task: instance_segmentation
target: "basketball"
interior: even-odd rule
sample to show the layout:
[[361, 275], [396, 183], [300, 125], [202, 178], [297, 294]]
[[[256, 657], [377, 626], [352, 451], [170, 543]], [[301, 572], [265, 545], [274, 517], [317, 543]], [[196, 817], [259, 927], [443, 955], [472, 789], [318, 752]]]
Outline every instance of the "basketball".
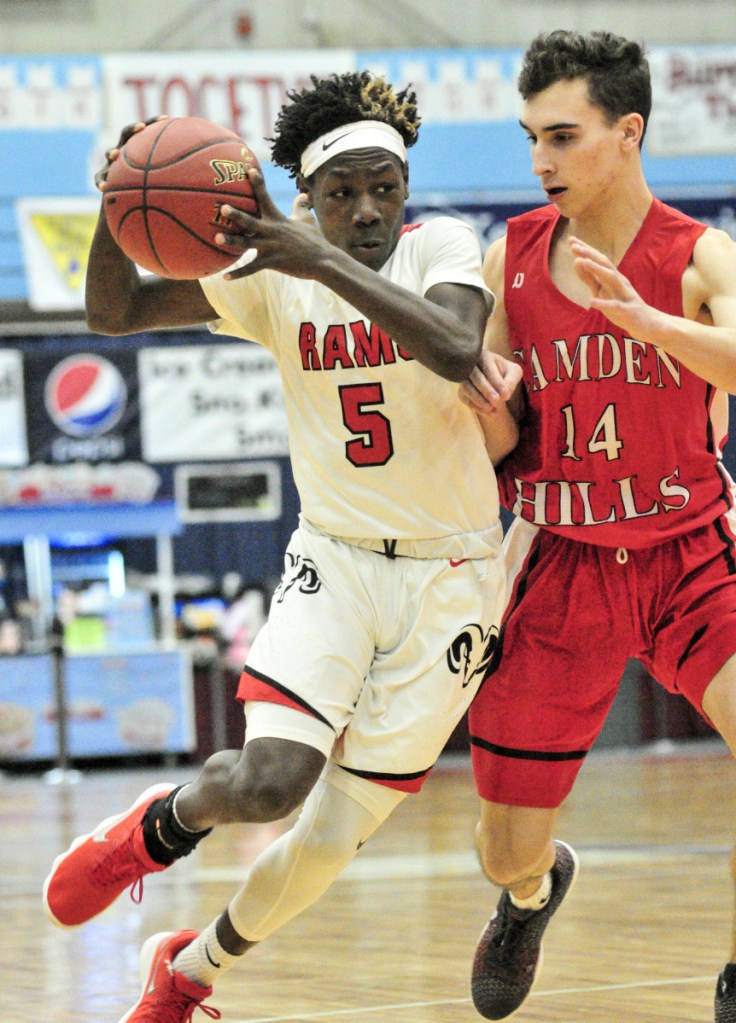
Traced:
[[205, 277], [228, 267], [242, 254], [241, 250], [223, 248], [214, 242], [215, 235], [228, 224], [221, 214], [222, 204], [229, 204], [255, 216], [260, 213], [246, 172], [252, 167], [260, 167], [249, 147], [233, 132], [204, 118], [181, 117], [156, 121], [130, 137], [110, 167], [103, 196], [103, 206], [110, 231], [123, 252], [139, 266], [159, 275], [176, 279], [195, 279]]

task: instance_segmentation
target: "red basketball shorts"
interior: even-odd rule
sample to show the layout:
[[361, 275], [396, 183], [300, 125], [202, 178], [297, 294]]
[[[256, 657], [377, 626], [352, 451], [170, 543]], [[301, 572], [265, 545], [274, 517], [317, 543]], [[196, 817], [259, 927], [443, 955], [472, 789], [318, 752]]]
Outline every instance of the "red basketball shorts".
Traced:
[[510, 592], [493, 666], [470, 709], [471, 752], [477, 789], [482, 798], [493, 802], [534, 807], [558, 807], [569, 792], [586, 755], [601, 730], [629, 658], [637, 658], [668, 691], [684, 694], [702, 715], [702, 696], [715, 674], [736, 651], [736, 551], [732, 524], [725, 518], [654, 547], [624, 550], [569, 540], [516, 519], [505, 540]]

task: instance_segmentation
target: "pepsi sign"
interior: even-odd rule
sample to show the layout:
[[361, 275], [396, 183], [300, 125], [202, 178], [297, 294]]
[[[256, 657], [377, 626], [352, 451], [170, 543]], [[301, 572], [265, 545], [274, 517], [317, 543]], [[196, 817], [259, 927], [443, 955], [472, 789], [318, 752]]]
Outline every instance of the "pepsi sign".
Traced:
[[126, 408], [127, 388], [121, 373], [112, 362], [96, 354], [81, 354], [67, 357], [55, 367], [47, 379], [45, 390], [45, 405], [51, 419], [62, 432], [72, 437], [89, 437], [106, 433], [118, 424]]
[[135, 352], [129, 350], [109, 352], [70, 351], [67, 343], [65, 352], [29, 351], [26, 356], [26, 407], [30, 461], [60, 464], [81, 461], [91, 463], [138, 460], [140, 456], [140, 431], [138, 411], [138, 384]]

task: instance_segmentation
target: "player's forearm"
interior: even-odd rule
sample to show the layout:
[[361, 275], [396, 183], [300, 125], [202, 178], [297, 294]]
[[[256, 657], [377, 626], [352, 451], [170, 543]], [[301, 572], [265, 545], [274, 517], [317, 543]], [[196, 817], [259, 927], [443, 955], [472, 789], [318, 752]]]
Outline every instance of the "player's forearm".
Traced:
[[98, 222], [89, 255], [85, 295], [87, 322], [91, 330], [105, 335], [127, 335], [149, 329], [197, 325], [214, 318], [216, 314], [206, 298], [198, 280], [174, 280], [153, 276], [142, 278], [136, 266], [122, 251], [115, 242], [102, 215]]
[[736, 395], [736, 328], [714, 326], [663, 313], [659, 313], [653, 320], [651, 328], [642, 339], [655, 345], [672, 358], [677, 360], [688, 369], [717, 388]]
[[96, 332], [108, 335], [125, 335], [144, 328], [136, 312], [141, 290], [141, 281], [135, 264], [121, 251], [112, 234], [101, 211], [92, 240], [87, 267], [87, 277], [85, 285], [85, 304], [87, 316], [87, 325]]
[[104, 213], [100, 213], [88, 259], [85, 290], [85, 300], [87, 323], [91, 330], [103, 334], [124, 334], [129, 332], [128, 325], [135, 295], [141, 284], [135, 265], [124, 255], [115, 242], [108, 228]]
[[358, 309], [412, 356], [442, 377], [455, 381], [462, 381], [469, 375], [479, 356], [482, 344], [482, 324], [463, 321], [453, 312], [424, 297], [413, 294], [387, 280], [335, 248], [328, 258], [322, 260], [315, 277]]
[[503, 405], [490, 414], [479, 414], [478, 419], [483, 433], [486, 450], [491, 463], [496, 467], [516, 446], [519, 439], [519, 428], [516, 420], [507, 406]]

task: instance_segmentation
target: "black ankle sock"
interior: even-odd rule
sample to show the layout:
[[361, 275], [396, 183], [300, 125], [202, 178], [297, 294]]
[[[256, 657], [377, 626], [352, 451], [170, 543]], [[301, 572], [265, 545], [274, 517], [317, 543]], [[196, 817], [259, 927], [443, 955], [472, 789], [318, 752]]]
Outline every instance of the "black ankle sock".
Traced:
[[176, 819], [173, 810], [174, 798], [183, 786], [179, 786], [166, 796], [153, 801], [145, 812], [142, 822], [144, 843], [149, 854], [154, 861], [161, 864], [169, 865], [178, 859], [191, 853], [198, 843], [209, 834], [212, 829], [196, 832], [191, 832], [182, 827]]

